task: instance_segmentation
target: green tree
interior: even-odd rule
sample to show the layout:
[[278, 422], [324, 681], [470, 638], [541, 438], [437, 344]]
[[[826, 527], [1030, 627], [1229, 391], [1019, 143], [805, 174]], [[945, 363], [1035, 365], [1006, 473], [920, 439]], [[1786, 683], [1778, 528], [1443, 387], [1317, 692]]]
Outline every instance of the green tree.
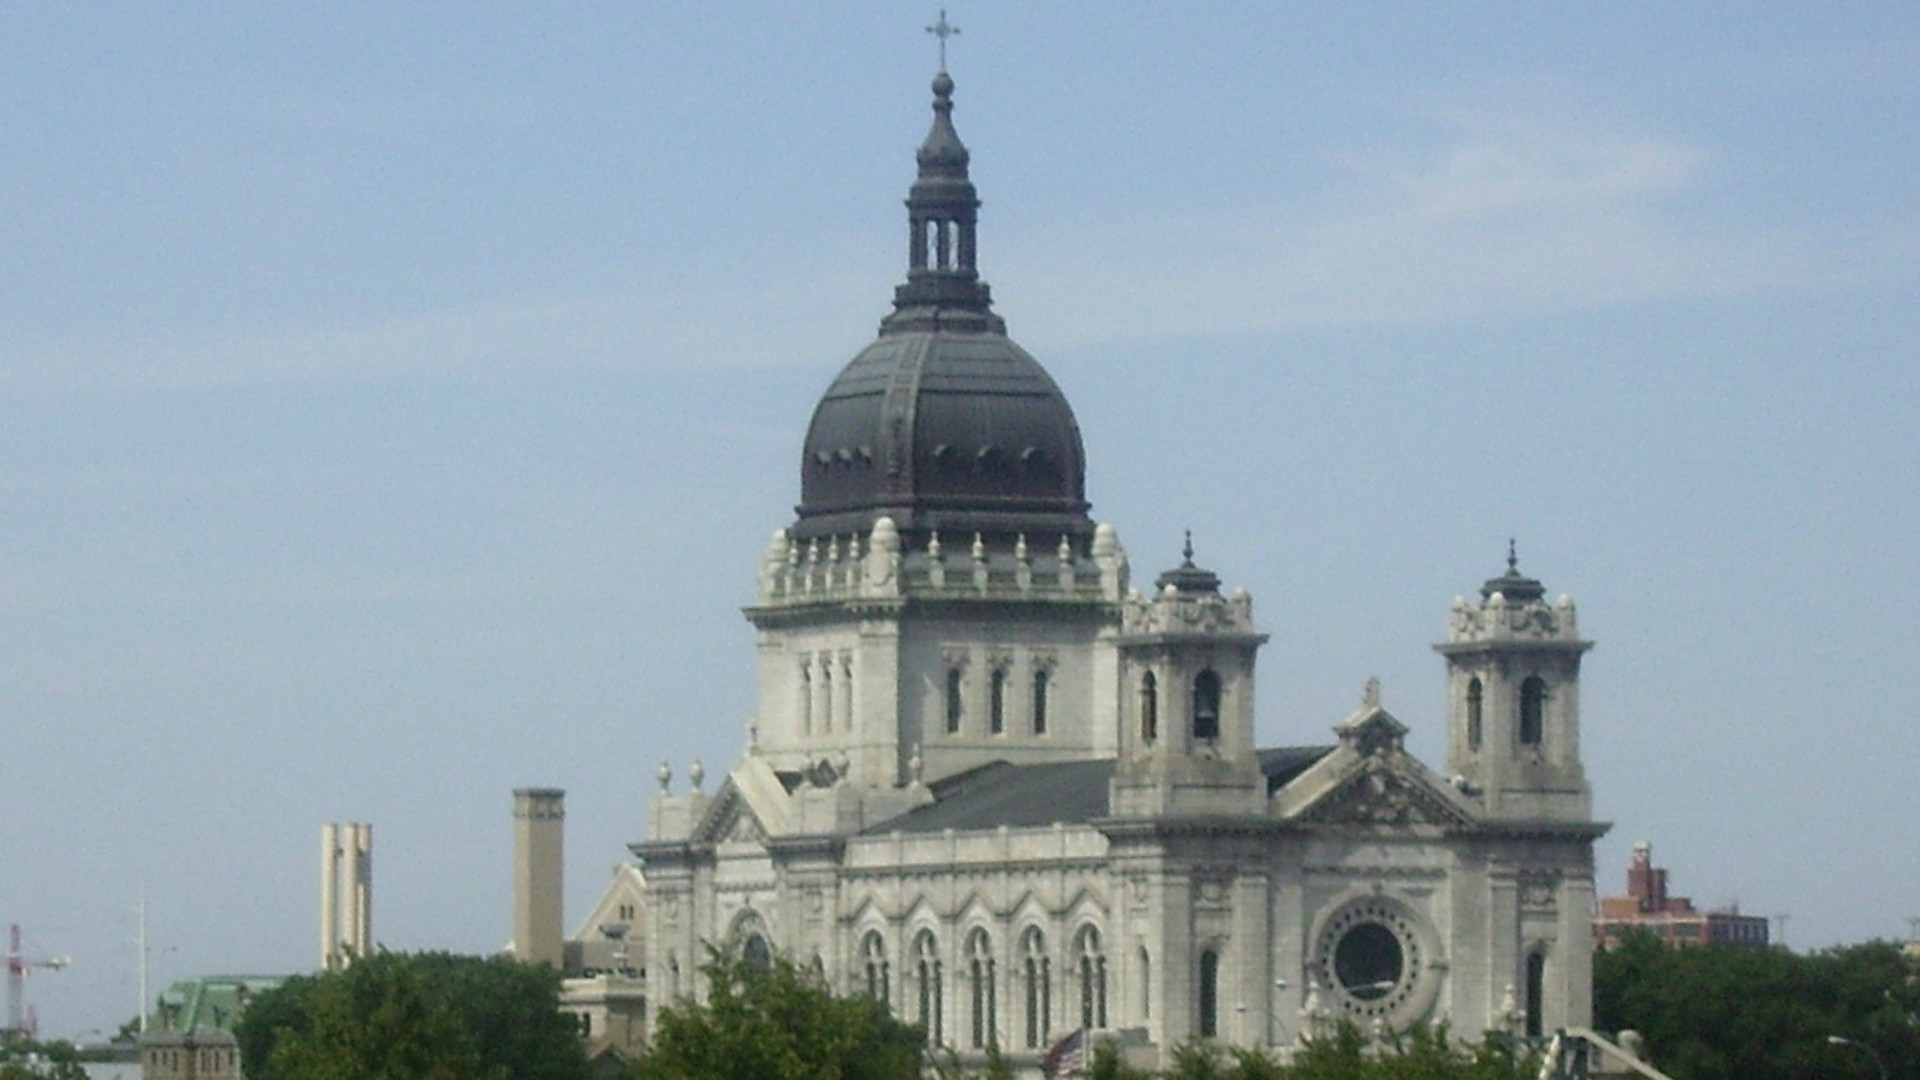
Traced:
[[[1920, 1074], [1920, 965], [1891, 943], [1875, 942], [1804, 954], [1784, 950], [1668, 949], [1650, 935], [1636, 935], [1595, 957], [1596, 1027], [1640, 1031], [1654, 1065], [1680, 1080], [1878, 1080], [1877, 1055], [1892, 1077]], [[1856, 1040], [1873, 1051], [1830, 1041], [1835, 1037]]]
[[916, 1080], [921, 1074], [924, 1041], [920, 1029], [894, 1019], [880, 1002], [865, 996], [837, 997], [819, 979], [785, 958], [775, 958], [770, 968], [756, 971], [744, 958], [715, 953], [701, 970], [710, 989], [705, 1003], [682, 999], [660, 1009], [651, 1043], [635, 1065], [639, 1080]]
[[501, 958], [462, 957], [444, 953], [396, 954], [384, 952], [358, 960], [343, 972], [296, 979], [257, 997], [235, 1028], [249, 1080], [587, 1080], [589, 1073], [576, 1025], [558, 1009], [558, 975], [550, 969]]

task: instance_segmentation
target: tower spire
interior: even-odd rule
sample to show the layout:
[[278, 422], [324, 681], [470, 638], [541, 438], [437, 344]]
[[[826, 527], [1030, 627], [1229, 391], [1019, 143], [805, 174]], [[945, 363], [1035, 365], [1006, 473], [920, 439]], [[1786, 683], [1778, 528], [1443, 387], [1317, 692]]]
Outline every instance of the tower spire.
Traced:
[[[954, 82], [943, 68], [932, 80], [932, 126], [916, 154], [917, 174], [906, 201], [910, 228], [907, 280], [895, 289], [894, 310], [881, 324], [881, 334], [943, 330], [1005, 333], [1004, 322], [991, 313], [989, 288], [979, 280], [976, 264], [976, 225], [979, 200], [968, 173], [970, 155], [952, 123]], [[957, 31], [943, 20], [929, 30], [943, 39]]]

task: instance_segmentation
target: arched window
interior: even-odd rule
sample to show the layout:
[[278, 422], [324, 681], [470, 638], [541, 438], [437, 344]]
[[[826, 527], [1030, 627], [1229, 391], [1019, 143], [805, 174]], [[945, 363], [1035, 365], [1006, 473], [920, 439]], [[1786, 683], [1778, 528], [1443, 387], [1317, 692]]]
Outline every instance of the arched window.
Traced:
[[802, 658], [799, 668], [798, 705], [801, 733], [808, 736], [812, 733], [813, 692], [810, 660]]
[[862, 941], [862, 959], [865, 977], [865, 988], [868, 995], [885, 1004], [889, 1004], [889, 972], [884, 941], [878, 931], [870, 931]]
[[1218, 993], [1219, 955], [1214, 949], [1206, 949], [1199, 956], [1197, 1005], [1198, 1021], [1198, 1034], [1203, 1037], [1214, 1037], [1218, 1035]]
[[1467, 738], [1469, 751], [1478, 751], [1481, 745], [1484, 690], [1482, 682], [1477, 676], [1469, 681], [1466, 694]]
[[1522, 682], [1520, 693], [1519, 726], [1519, 741], [1522, 745], [1539, 746], [1543, 740], [1546, 684], [1538, 675], [1532, 675]]
[[1004, 668], [997, 668], [992, 671], [990, 678], [990, 731], [994, 734], [1002, 734], [1005, 729], [1005, 705], [1007, 674]]
[[916, 1019], [923, 1026], [929, 1045], [940, 1045], [943, 1041], [942, 1019], [941, 968], [936, 941], [931, 931], [923, 930], [917, 935], [914, 945], [914, 974], [918, 1014]]
[[1140, 734], [1143, 742], [1152, 743], [1157, 737], [1157, 711], [1158, 701], [1157, 678], [1153, 672], [1149, 671], [1142, 676], [1139, 693], [1140, 725]]
[[1032, 711], [1033, 733], [1037, 735], [1046, 734], [1049, 684], [1049, 672], [1044, 668], [1034, 671], [1032, 689]]
[[963, 714], [963, 698], [962, 691], [963, 673], [961, 668], [956, 666], [947, 668], [945, 688], [945, 710], [946, 732], [956, 733], [960, 731]]
[[1545, 961], [1544, 952], [1536, 950], [1528, 955], [1526, 965], [1525, 1033], [1531, 1037], [1542, 1036], [1544, 1023], [1543, 1012]]
[[854, 687], [852, 655], [848, 654], [841, 658], [841, 677], [839, 681], [841, 692], [839, 696], [840, 728], [843, 732], [852, 730]]
[[750, 970], [760, 974], [772, 969], [772, 951], [767, 939], [757, 931], [747, 934], [742, 944], [742, 958]]
[[1138, 1013], [1141, 1020], [1150, 1020], [1152, 1015], [1152, 985], [1150, 956], [1145, 946], [1141, 946], [1138, 951], [1139, 974], [1138, 979]]
[[831, 656], [823, 655], [820, 667], [819, 685], [822, 702], [819, 717], [819, 727], [822, 732], [831, 732], [833, 725], [833, 716], [835, 709], [834, 665]]
[[1077, 978], [1080, 1003], [1080, 1027], [1087, 1029], [1102, 1029], [1107, 1026], [1106, 1011], [1106, 961], [1102, 952], [1099, 931], [1090, 924], [1079, 931], [1076, 943]]
[[967, 953], [970, 1011], [970, 1046], [977, 1049], [998, 1045], [994, 975], [994, 963], [989, 936], [984, 929], [975, 929], [968, 937]]
[[1038, 928], [1029, 928], [1022, 937], [1022, 955], [1025, 997], [1025, 1045], [1030, 1048], [1042, 1047], [1051, 1028], [1051, 984], [1049, 959], [1046, 954], [1044, 936]]
[[1193, 737], [1197, 740], [1215, 740], [1220, 736], [1221, 683], [1218, 675], [1210, 669], [1201, 671], [1194, 679], [1192, 690], [1192, 719]]

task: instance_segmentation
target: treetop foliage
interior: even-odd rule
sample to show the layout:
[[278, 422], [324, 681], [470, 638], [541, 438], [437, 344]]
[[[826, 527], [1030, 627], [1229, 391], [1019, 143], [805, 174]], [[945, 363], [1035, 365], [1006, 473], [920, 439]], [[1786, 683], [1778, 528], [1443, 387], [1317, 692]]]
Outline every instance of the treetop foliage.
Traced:
[[[1920, 1076], [1920, 964], [1891, 942], [1873, 942], [1799, 955], [1782, 948], [1747, 950], [1707, 948], [1669, 949], [1650, 935], [1631, 935], [1618, 947], [1595, 954], [1595, 1027], [1604, 1030], [1632, 1029], [1641, 1033], [1653, 1065], [1679, 1080], [1879, 1080], [1878, 1056], [1891, 1078]], [[1833, 1042], [1835, 1037], [1862, 1045]]]
[[701, 970], [710, 990], [704, 1004], [685, 998], [663, 1006], [657, 1015], [652, 1042], [635, 1065], [639, 1080], [904, 1080], [921, 1076], [924, 1042], [920, 1028], [897, 1021], [880, 1002], [866, 996], [836, 997], [817, 976], [781, 956], [765, 970], [756, 969], [742, 956], [713, 952]]
[[342, 972], [295, 978], [255, 998], [234, 1029], [248, 1080], [589, 1080], [589, 1071], [576, 1024], [558, 1009], [559, 975], [551, 969], [502, 957], [482, 958], [439, 953], [401, 954], [383, 952], [359, 959]]

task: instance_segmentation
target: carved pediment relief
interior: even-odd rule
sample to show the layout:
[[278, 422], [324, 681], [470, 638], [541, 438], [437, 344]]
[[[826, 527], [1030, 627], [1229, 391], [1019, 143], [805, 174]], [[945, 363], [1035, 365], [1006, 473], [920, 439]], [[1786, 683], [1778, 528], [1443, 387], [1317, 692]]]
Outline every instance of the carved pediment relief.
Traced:
[[1318, 824], [1361, 825], [1419, 825], [1448, 826], [1466, 823], [1466, 817], [1442, 795], [1421, 781], [1389, 769], [1367, 769], [1359, 772], [1303, 810], [1297, 820]]
[[737, 791], [730, 788], [714, 804], [692, 838], [697, 843], [749, 842], [764, 844], [768, 838], [767, 830]]

